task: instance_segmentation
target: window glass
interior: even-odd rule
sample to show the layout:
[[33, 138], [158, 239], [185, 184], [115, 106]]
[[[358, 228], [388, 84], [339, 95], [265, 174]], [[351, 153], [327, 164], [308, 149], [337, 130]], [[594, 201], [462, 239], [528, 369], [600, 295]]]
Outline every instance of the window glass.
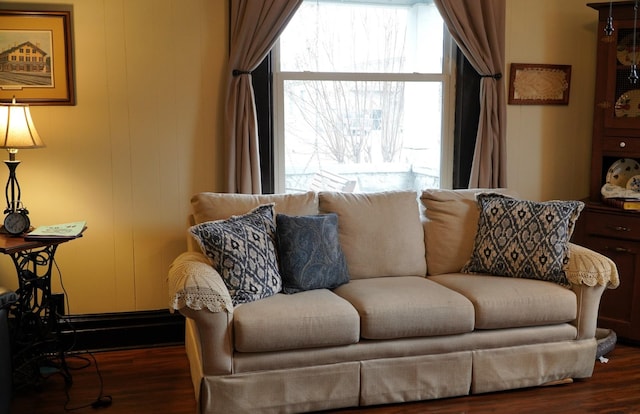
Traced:
[[345, 72], [409, 73], [441, 73], [443, 54], [443, 23], [438, 11], [431, 1], [398, 2], [390, 1], [374, 5], [369, 2], [359, 2], [305, 1], [298, 10], [281, 37], [281, 70], [286, 71]]
[[276, 191], [336, 190], [357, 191], [372, 191], [433, 188], [449, 185], [452, 154], [448, 156], [450, 144], [442, 136], [447, 136], [451, 90], [448, 39], [441, 18], [432, 0], [414, 1], [354, 1], [307, 0], [302, 5], [282, 35], [277, 49], [274, 69], [276, 137]]

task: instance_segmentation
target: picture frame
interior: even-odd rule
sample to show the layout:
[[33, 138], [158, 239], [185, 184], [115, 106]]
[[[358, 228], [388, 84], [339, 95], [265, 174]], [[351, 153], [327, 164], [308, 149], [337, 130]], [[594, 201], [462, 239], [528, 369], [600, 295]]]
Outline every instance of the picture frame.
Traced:
[[71, 29], [71, 10], [34, 11], [0, 10], [0, 102], [10, 102], [15, 98], [16, 102], [32, 105], [75, 105], [75, 99], [73, 53]]
[[543, 64], [534, 64], [512, 63], [510, 66], [510, 70], [508, 104], [515, 105], [568, 105], [570, 92], [571, 65]]

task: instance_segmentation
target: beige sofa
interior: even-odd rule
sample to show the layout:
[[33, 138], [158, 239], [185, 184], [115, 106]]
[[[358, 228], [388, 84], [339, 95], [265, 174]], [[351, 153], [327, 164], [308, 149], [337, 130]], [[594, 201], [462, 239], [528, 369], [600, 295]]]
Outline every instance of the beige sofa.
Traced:
[[339, 239], [351, 280], [335, 289], [315, 289], [292, 294], [279, 293], [266, 298], [234, 306], [224, 281], [190, 236], [189, 250], [176, 258], [169, 271], [170, 307], [186, 316], [186, 346], [199, 413], [301, 412], [442, 398], [534, 386], [563, 380], [591, 377], [595, 361], [596, 347], [595, 331], [599, 301], [604, 289], [618, 286], [616, 267], [608, 258], [569, 243], [570, 259], [565, 268], [570, 287], [539, 280], [460, 273], [473, 251], [480, 214], [475, 195], [483, 190], [428, 190], [421, 193], [393, 192], [371, 194], [320, 192], [280, 195], [242, 195], [203, 193], [192, 197], [193, 223], [202, 223], [244, 214], [260, 205], [273, 202], [277, 213], [300, 216], [331, 212], [337, 214]]

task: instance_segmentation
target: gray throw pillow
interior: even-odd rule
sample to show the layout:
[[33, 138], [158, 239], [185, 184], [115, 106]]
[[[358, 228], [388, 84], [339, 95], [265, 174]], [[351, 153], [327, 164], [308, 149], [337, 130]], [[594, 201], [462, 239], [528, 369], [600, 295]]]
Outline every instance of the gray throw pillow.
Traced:
[[323, 288], [332, 289], [349, 282], [349, 275], [345, 258], [339, 242], [338, 233], [338, 216], [334, 213], [329, 214], [305, 216], [289, 216], [281, 214], [276, 215], [278, 252], [284, 293], [292, 293]]
[[472, 255], [461, 271], [467, 273], [483, 273], [500, 276], [536, 279], [554, 282], [566, 286], [570, 285], [564, 271], [569, 259], [569, 249], [568, 244], [580, 213], [585, 204], [579, 201], [559, 201], [537, 202], [519, 200], [497, 194], [479, 194], [477, 198], [480, 211], [480, 217]]
[[275, 225], [273, 204], [259, 206], [246, 214], [232, 217], [226, 220], [209, 221], [191, 227], [189, 231], [200, 245], [202, 251], [209, 259], [224, 281], [228, 289], [234, 306], [242, 303], [246, 303], [274, 295], [281, 290], [281, 278], [278, 270], [277, 255], [275, 245]]

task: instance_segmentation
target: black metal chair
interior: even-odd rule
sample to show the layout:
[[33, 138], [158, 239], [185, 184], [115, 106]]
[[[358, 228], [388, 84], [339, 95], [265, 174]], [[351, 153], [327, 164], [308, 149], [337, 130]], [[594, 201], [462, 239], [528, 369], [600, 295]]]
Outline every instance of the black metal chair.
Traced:
[[12, 394], [12, 366], [11, 359], [10, 338], [8, 322], [9, 305], [17, 300], [17, 296], [14, 292], [0, 286], [0, 414], [9, 413]]

